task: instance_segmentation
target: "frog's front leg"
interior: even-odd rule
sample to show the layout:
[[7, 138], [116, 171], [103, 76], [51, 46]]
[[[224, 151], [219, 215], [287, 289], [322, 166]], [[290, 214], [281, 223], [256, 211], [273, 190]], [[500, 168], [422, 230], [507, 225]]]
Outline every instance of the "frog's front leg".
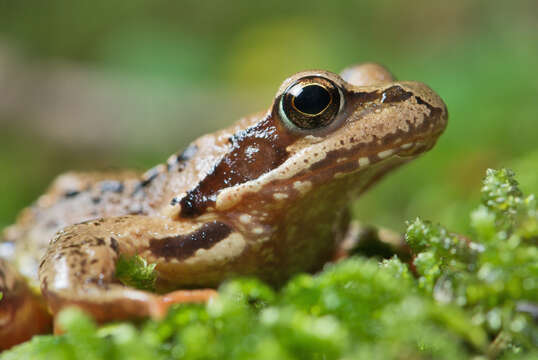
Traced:
[[[202, 290], [177, 292], [166, 295], [160, 295], [122, 285], [116, 276], [116, 263], [120, 255], [131, 256], [138, 254], [153, 263], [157, 263], [157, 270], [163, 266], [170, 265], [171, 260], [164, 257], [152, 256], [151, 245], [163, 238], [187, 240], [170, 249], [178, 258], [182, 245], [186, 256], [197, 246], [205, 241], [211, 241], [206, 236], [203, 240], [189, 237], [197, 225], [169, 220], [163, 217], [134, 216], [101, 219], [71, 226], [59, 232], [50, 245], [40, 265], [39, 276], [42, 292], [51, 310], [55, 314], [65, 307], [71, 305], [77, 306], [92, 314], [98, 322], [148, 316], [161, 317], [170, 303], [185, 302], [198, 302], [206, 300], [215, 294], [214, 290]], [[213, 237], [217, 234], [205, 234]]]

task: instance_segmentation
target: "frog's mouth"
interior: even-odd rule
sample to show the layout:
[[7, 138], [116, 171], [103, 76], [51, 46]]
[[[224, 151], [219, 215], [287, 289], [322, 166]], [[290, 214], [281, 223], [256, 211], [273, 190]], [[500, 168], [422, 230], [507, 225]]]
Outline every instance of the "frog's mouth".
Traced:
[[436, 144], [437, 136], [434, 141], [419, 140], [412, 142], [405, 143], [395, 150], [394, 155], [400, 158], [414, 158], [430, 150]]
[[348, 175], [369, 172], [372, 177], [381, 176], [392, 168], [405, 164], [429, 150], [434, 146], [438, 136], [434, 136], [431, 138], [416, 138], [412, 141], [406, 142], [399, 144], [393, 144], [383, 150], [372, 151], [372, 148], [368, 149], [363, 148], [347, 150], [347, 154], [341, 151], [327, 154], [326, 158], [312, 165], [309, 170], [304, 173], [295, 179], [303, 181], [308, 180], [319, 183], [329, 182], [335, 178], [344, 178]]
[[390, 158], [396, 158], [406, 160], [410, 160], [419, 156], [433, 148], [442, 132], [441, 130], [440, 132], [432, 135], [426, 138], [421, 137], [399, 144], [393, 144], [383, 150], [371, 153], [365, 156], [360, 155], [356, 157], [359, 164], [364, 163], [374, 164]]

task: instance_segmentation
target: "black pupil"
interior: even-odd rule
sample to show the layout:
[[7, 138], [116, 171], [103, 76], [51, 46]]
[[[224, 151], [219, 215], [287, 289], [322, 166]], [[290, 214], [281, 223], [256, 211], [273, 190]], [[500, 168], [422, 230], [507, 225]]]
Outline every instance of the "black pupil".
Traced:
[[318, 114], [324, 110], [329, 104], [331, 100], [329, 92], [323, 87], [318, 85], [309, 85], [302, 88], [300, 92], [298, 93], [294, 99], [294, 104], [295, 108], [305, 114], [314, 115]]

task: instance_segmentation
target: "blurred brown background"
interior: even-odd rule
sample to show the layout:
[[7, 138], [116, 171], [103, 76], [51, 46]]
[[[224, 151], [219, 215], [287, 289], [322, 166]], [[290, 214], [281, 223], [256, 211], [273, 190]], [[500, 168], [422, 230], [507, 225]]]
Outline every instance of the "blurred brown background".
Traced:
[[450, 115], [449, 129], [433, 151], [400, 171], [356, 203], [355, 212], [359, 219], [401, 230], [405, 220], [419, 216], [444, 223], [460, 231], [466, 231], [467, 213], [478, 201], [480, 182], [487, 167], [512, 166], [526, 192], [538, 192], [538, 72], [538, 3], [534, 0], [504, 1], [401, 1], [379, 0], [355, 1], [273, 1], [256, 3], [252, 1], [170, 1], [156, 0], [104, 1], [0, 1], [0, 228], [12, 222], [20, 209], [35, 199], [58, 173], [71, 169], [146, 168], [165, 160], [167, 156], [185, 146], [194, 137], [217, 129], [248, 113], [268, 107], [282, 79], [298, 71], [317, 67], [337, 72], [353, 63], [373, 60], [385, 64], [401, 79], [424, 81], [435, 89], [447, 103]]

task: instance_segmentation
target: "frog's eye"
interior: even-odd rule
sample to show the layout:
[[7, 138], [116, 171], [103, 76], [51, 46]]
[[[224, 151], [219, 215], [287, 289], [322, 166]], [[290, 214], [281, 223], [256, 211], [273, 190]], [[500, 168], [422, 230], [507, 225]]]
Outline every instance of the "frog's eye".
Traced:
[[287, 88], [282, 95], [279, 106], [279, 113], [281, 117], [288, 126], [305, 130], [311, 130], [325, 127], [332, 123], [343, 106], [343, 101], [342, 90], [331, 81], [325, 78], [317, 76], [310, 76], [299, 79]]

